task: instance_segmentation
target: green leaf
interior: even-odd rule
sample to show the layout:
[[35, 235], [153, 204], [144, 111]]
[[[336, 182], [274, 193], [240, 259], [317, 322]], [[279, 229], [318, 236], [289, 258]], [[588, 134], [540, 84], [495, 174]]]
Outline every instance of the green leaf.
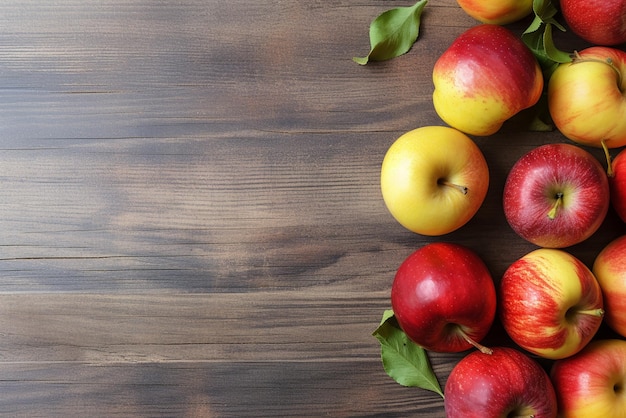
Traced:
[[442, 389], [432, 369], [427, 353], [423, 348], [411, 341], [399, 326], [392, 310], [386, 310], [379, 326], [372, 334], [381, 343], [381, 359], [386, 373], [398, 383], [404, 386], [417, 387], [435, 392], [443, 397]]
[[404, 54], [409, 51], [419, 35], [419, 30], [422, 11], [427, 3], [427, 0], [418, 0], [413, 6], [407, 7], [401, 7], [388, 10], [380, 15], [370, 24], [369, 33], [371, 50], [368, 55], [364, 57], [354, 57], [353, 60], [360, 65], [364, 65], [371, 61], [384, 61]]
[[556, 46], [553, 39], [553, 27], [563, 31], [567, 30], [554, 18], [558, 11], [551, 0], [533, 0], [533, 9], [535, 16], [531, 23], [521, 36], [522, 40], [531, 50], [537, 59], [547, 80], [559, 64], [571, 61], [571, 53], [559, 50]]

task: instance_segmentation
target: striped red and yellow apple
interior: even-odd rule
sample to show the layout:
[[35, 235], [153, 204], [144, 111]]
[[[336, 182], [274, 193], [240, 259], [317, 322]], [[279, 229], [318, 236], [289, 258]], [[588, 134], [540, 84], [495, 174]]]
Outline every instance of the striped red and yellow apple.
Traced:
[[542, 72], [536, 58], [519, 37], [509, 30], [499, 25], [482, 24], [473, 27], [462, 33], [436, 61], [432, 74], [434, 86], [433, 99], [434, 108], [442, 120], [452, 127], [468, 134], [479, 136], [488, 136], [498, 131], [504, 123], [519, 112], [536, 104], [541, 96], [544, 83]]
[[580, 260], [567, 252], [557, 249], [539, 248], [521, 257], [509, 266], [501, 279], [499, 293], [500, 318], [505, 330], [515, 343], [529, 352], [548, 359], [559, 359], [568, 357], [578, 352], [591, 341], [602, 323], [604, 311], [603, 298], [600, 286], [590, 269]]
[[597, 279], [603, 292], [603, 296], [606, 313], [605, 318], [607, 325], [620, 335], [626, 338], [626, 235], [622, 235], [612, 241], [604, 247], [596, 257], [593, 266], [593, 272]]
[[626, 145], [626, 52], [615, 48], [592, 46], [579, 52], [572, 62], [559, 65], [550, 78], [548, 86], [548, 104], [550, 113], [555, 125], [564, 136], [577, 143], [588, 146], [601, 147], [603, 143], [608, 148], [618, 148]]
[[577, 354], [571, 357], [557, 361], [553, 364], [550, 374], [557, 397], [559, 416], [563, 418], [590, 418], [594, 417], [609, 418], [621, 418], [626, 417], [626, 341], [617, 339], [601, 339], [592, 342]]

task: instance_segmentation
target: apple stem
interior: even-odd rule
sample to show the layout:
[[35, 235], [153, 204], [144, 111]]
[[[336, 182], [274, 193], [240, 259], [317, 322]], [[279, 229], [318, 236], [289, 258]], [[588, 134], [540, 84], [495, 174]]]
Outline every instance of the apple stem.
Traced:
[[593, 316], [600, 317], [604, 316], [604, 310], [601, 308], [596, 308], [598, 309], [581, 310], [576, 313], [581, 314], [591, 315]]
[[557, 212], [557, 211], [560, 207], [562, 204], [563, 197], [563, 193], [562, 192], [558, 192], [555, 196], [557, 200], [556, 201], [551, 209], [548, 213], [548, 217], [552, 220], [556, 218]]
[[468, 188], [454, 183], [452, 183], [444, 179], [438, 180], [438, 184], [449, 187], [451, 187], [459, 191], [463, 194], [466, 195], [468, 192]]
[[621, 72], [617, 66], [613, 62], [612, 58], [608, 57], [603, 60], [595, 58], [587, 58], [580, 55], [578, 51], [574, 51], [572, 59], [572, 64], [580, 63], [585, 62], [595, 62], [602, 63], [608, 65], [613, 69], [616, 74], [618, 78], [617, 83], [619, 89], [622, 90], [622, 85], [623, 77]]
[[612, 163], [611, 158], [608, 147], [607, 146], [604, 140], [601, 140], [601, 145], [604, 151], [605, 156], [607, 163], [607, 174], [609, 178], [615, 177], [614, 176], [614, 171], [612, 167]]
[[463, 337], [463, 339], [483, 353], [489, 355], [493, 354], [493, 350], [475, 341], [471, 338], [459, 327], [458, 330], [459, 334]]

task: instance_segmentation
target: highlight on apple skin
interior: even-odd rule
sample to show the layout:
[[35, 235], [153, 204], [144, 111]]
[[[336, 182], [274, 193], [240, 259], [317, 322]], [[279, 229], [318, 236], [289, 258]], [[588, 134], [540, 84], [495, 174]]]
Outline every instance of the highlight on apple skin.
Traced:
[[563, 143], [554, 143], [536, 147], [521, 157], [513, 166], [508, 174], [503, 192], [503, 207], [506, 219], [511, 227], [519, 236], [540, 247], [555, 248], [564, 248], [583, 242], [596, 232], [604, 221], [610, 206], [610, 191], [607, 173], [597, 159], [587, 151], [573, 144]]
[[444, 389], [444, 406], [447, 418], [523, 417], [552, 418], [557, 417], [557, 403], [555, 391], [547, 373], [540, 364], [522, 352], [510, 347], [495, 347], [491, 355], [475, 351], [462, 358], [451, 371]]
[[592, 417], [613, 418], [622, 418], [626, 416], [626, 341], [617, 339], [599, 339], [591, 342], [579, 353], [571, 357], [557, 361], [553, 364], [550, 374], [557, 396], [559, 414], [564, 418], [588, 418]]
[[602, 322], [604, 313], [603, 297], [600, 286], [590, 269], [580, 260], [563, 250], [543, 248], [539, 248], [525, 255], [514, 262], [507, 268], [500, 282], [498, 300], [502, 325], [512, 340], [522, 348], [535, 355], [554, 360], [568, 357], [582, 350], [596, 334]]
[[485, 352], [490, 352], [489, 348], [483, 346], [479, 343], [488, 333], [495, 317], [496, 307], [496, 291], [492, 276], [483, 261], [473, 250], [458, 244], [439, 242], [434, 242], [421, 247], [406, 258], [397, 271], [391, 288], [391, 304], [398, 323], [407, 336], [417, 344], [428, 350], [439, 352], [460, 352], [475, 347]]
[[519, 112], [536, 104], [541, 96], [544, 84], [542, 71], [534, 55], [521, 39], [508, 29], [498, 25], [482, 24], [473, 27], [462, 33], [438, 59], [434, 65], [432, 77], [434, 85], [433, 102], [436, 113], [448, 125], [468, 134], [479, 136], [488, 136], [498, 131], [504, 123]]

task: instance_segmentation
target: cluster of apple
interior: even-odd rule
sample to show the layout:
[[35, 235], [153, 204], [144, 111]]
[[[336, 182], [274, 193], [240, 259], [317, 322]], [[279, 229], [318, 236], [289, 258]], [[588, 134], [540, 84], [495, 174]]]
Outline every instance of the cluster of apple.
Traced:
[[[405, 133], [390, 146], [381, 166], [381, 189], [385, 204], [394, 218], [410, 231], [429, 236], [445, 235], [465, 225], [483, 204], [489, 185], [488, 162], [470, 135], [487, 136], [497, 132], [506, 120], [536, 104], [547, 86], [549, 111], [557, 129], [576, 144], [562, 143], [539, 146], [522, 156], [509, 171], [503, 193], [503, 210], [508, 223], [519, 236], [539, 247], [510, 264], [497, 287], [486, 265], [474, 251], [457, 243], [430, 242], [410, 255], [397, 270], [391, 290], [392, 310], [403, 332], [424, 349], [439, 352], [462, 352], [477, 347], [458, 362], [445, 383], [445, 408], [448, 417], [501, 416], [570, 417], [626, 417], [626, 339], [592, 340], [603, 321], [622, 337], [626, 337], [626, 235], [618, 238], [600, 250], [591, 269], [564, 249], [588, 239], [602, 224], [611, 204], [626, 223], [626, 150], [611, 161], [607, 149], [626, 146], [626, 52], [610, 46], [592, 46], [576, 54], [571, 63], [561, 64], [547, 79], [534, 55], [520, 39], [502, 25], [532, 12], [532, 1], [478, 2], [474, 0], [457, 0], [466, 12], [483, 22], [460, 35], [437, 61], [433, 70], [435, 111], [448, 126], [426, 126]], [[611, 10], [586, 0], [561, 0], [562, 13], [575, 34], [601, 45], [626, 43], [626, 25], [618, 32], [600, 23], [619, 20]], [[484, 347], [481, 342], [490, 330], [497, 314], [506, 332], [518, 347]], [[598, 159], [578, 145], [604, 147], [609, 168], [605, 171]], [[618, 16], [626, 17], [626, 0], [602, 2], [620, 7]], [[552, 361], [550, 374], [532, 356]], [[492, 7], [486, 12], [474, 13], [478, 3]], [[594, 17], [597, 10], [610, 12], [604, 20]], [[507, 13], [492, 8], [508, 3]], [[587, 11], [586, 4], [594, 4], [594, 12]]]

